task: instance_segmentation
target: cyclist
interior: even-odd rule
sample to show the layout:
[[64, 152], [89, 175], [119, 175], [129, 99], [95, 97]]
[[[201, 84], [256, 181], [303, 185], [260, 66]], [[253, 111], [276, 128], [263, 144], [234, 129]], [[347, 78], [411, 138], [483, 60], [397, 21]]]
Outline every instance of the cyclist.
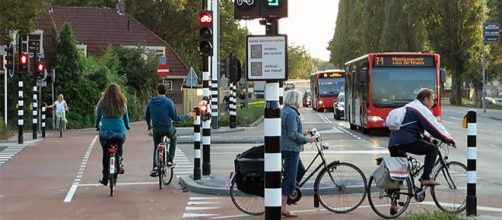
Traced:
[[282, 201], [282, 207], [281, 214], [286, 217], [298, 217], [294, 212], [287, 210], [286, 205], [288, 196], [294, 191], [296, 184], [302, 177], [305, 172], [305, 169], [300, 157], [300, 152], [304, 149], [303, 145], [307, 143], [311, 143], [316, 140], [312, 137], [308, 138], [303, 133], [299, 110], [302, 100], [300, 97], [301, 93], [296, 90], [288, 90], [284, 96], [284, 107], [281, 112], [281, 135], [280, 142], [282, 151], [283, 167]]
[[148, 102], [145, 117], [149, 131], [153, 128], [153, 140], [154, 144], [153, 153], [153, 168], [150, 174], [151, 177], [155, 177], [159, 174], [155, 162], [156, 146], [160, 143], [163, 136], [167, 136], [170, 140], [170, 146], [169, 148], [167, 166], [174, 166], [173, 160], [175, 155], [177, 135], [176, 134], [176, 130], [172, 124], [172, 121], [178, 122], [187, 120], [188, 117], [192, 117], [195, 115], [191, 112], [187, 115], [178, 115], [176, 112], [176, 107], [173, 101], [166, 97], [166, 86], [163, 84], [158, 84], [156, 88], [158, 96], [154, 97]]
[[390, 136], [388, 146], [391, 157], [398, 157], [403, 155], [403, 153], [407, 152], [418, 155], [425, 155], [424, 170], [420, 179], [420, 184], [430, 186], [439, 185], [439, 183], [429, 177], [432, 170], [438, 154], [437, 147], [432, 143], [430, 143], [430, 139], [424, 132], [424, 130], [434, 137], [446, 143], [456, 147], [454, 140], [443, 125], [438, 122], [432, 113], [432, 108], [434, 105], [434, 100], [435, 96], [432, 90], [425, 88], [419, 91], [415, 100], [406, 105], [406, 113], [402, 123], [405, 126], [401, 126], [399, 130], [392, 130]]
[[[118, 160], [122, 160], [123, 147], [122, 146], [126, 138], [126, 130], [130, 129], [128, 113], [125, 97], [121, 91], [120, 87], [116, 84], [110, 84], [106, 89], [101, 99], [98, 103], [96, 114], [96, 118], [95, 125], [97, 130], [99, 130], [99, 139], [102, 146], [103, 153], [102, 160], [103, 169], [102, 170], [103, 177], [99, 182], [105, 186], [108, 184], [109, 164], [109, 156], [107, 150], [110, 145], [111, 145], [110, 140], [119, 140], [117, 152], [120, 159]], [[116, 173], [123, 174], [124, 170], [120, 162], [121, 165]]]
[[56, 101], [51, 105], [45, 107], [48, 108], [54, 108], [55, 106], [56, 115], [55, 113], [56, 121], [56, 128], [60, 129], [59, 128], [60, 124], [59, 125], [61, 117], [63, 121], [63, 130], [66, 130], [66, 125], [67, 121], [65, 116], [65, 112], [69, 110], [69, 109], [65, 100], [63, 94], [59, 94]]

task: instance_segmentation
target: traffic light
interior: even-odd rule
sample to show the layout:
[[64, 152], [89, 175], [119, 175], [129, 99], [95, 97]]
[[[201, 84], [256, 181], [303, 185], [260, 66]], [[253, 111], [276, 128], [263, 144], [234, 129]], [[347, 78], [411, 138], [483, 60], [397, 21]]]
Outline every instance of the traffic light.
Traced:
[[211, 113], [209, 107], [209, 102], [205, 96], [204, 99], [199, 103], [199, 107], [201, 119], [203, 121], [207, 121], [211, 119]]
[[19, 58], [19, 70], [20, 74], [23, 73], [23, 74], [27, 74], [28, 72], [28, 57], [26, 53], [20, 53]]
[[234, 3], [234, 19], [253, 19], [260, 18], [260, 0], [235, 0]]
[[235, 83], [239, 81], [241, 77], [241, 64], [239, 60], [234, 56], [233, 55], [230, 59], [230, 80]]
[[227, 75], [228, 73], [227, 59], [221, 59], [220, 62], [220, 76], [224, 76], [222, 75], [229, 76]]
[[36, 64], [36, 80], [37, 80], [41, 81], [45, 79], [45, 64], [43, 59], [40, 59]]
[[279, 18], [288, 17], [288, 1], [286, 0], [260, 0], [263, 1], [260, 8], [260, 17], [267, 18]]
[[205, 56], [211, 56], [213, 55], [213, 51], [212, 46], [213, 40], [212, 27], [213, 21], [212, 12], [210, 11], [201, 11], [198, 16], [198, 18], [200, 25], [199, 36], [200, 34], [200, 53]]
[[5, 46], [5, 51], [6, 53], [5, 58], [6, 60], [5, 67], [9, 73], [9, 71], [13, 71], [13, 48], [10, 44]]

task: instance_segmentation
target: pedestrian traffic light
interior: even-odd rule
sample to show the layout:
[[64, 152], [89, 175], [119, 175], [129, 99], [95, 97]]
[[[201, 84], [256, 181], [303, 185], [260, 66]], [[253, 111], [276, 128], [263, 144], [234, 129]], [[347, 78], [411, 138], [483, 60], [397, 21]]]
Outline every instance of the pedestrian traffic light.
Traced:
[[198, 18], [200, 25], [199, 33], [200, 37], [200, 43], [199, 50], [200, 48], [200, 53], [205, 56], [212, 56], [213, 54], [212, 42], [213, 42], [212, 26], [213, 22], [212, 12], [210, 11], [201, 11], [198, 16]]
[[23, 74], [27, 74], [28, 72], [28, 58], [27, 54], [23, 53], [20, 53], [19, 58], [19, 71], [21, 75], [21, 73]]
[[202, 101], [199, 103], [199, 107], [201, 119], [203, 121], [207, 121], [211, 119], [211, 113], [209, 109], [209, 102], [205, 96]]
[[41, 59], [37, 62], [36, 63], [36, 80], [37, 80], [41, 81], [45, 79], [45, 64], [43, 59]]
[[5, 53], [6, 51], [5, 60], [6, 58], [5, 69], [9, 72], [13, 71], [13, 48], [10, 44], [5, 46]]
[[288, 17], [288, 1], [286, 0], [261, 0], [260, 15], [260, 17], [265, 18], [279, 18]]
[[234, 56], [233, 55], [230, 59], [230, 80], [235, 83], [239, 81], [241, 77], [241, 64], [239, 60]]

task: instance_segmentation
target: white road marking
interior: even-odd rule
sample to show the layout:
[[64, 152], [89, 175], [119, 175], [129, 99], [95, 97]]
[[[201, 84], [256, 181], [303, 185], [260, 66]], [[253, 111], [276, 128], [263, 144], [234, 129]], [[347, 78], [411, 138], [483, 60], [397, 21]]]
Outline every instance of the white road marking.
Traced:
[[[84, 162], [82, 160], [81, 167], [84, 166], [84, 168], [80, 168], [78, 173], [76, 176], [75, 180], [69, 190], [64, 200], [65, 203], [70, 203], [79, 185], [80, 180], [78, 176], [82, 176], [83, 172], [83, 171], [85, 168]], [[88, 148], [85, 155], [83, 160], [87, 160], [89, 156], [91, 151], [95, 144], [98, 137], [98, 135], [96, 135], [93, 139]]]
[[324, 130], [318, 132], [321, 134], [327, 134], [340, 133], [344, 133], [337, 128], [337, 127], [333, 127], [333, 128], [329, 130]]
[[218, 200], [222, 198], [218, 197], [190, 197], [189, 201], [190, 200]]
[[0, 166], [2, 166], [4, 164], [18, 153], [28, 146], [28, 145], [26, 142], [25, 145], [19, 146], [4, 146], [7, 147], [3, 149], [0, 154]]
[[[119, 182], [115, 185], [119, 186], [123, 186], [138, 185], [147, 185], [158, 184], [158, 182], [131, 182], [127, 183]], [[102, 184], [98, 183], [92, 183], [88, 184], [78, 184], [78, 186], [83, 187], [98, 186], [102, 186]]]
[[191, 218], [204, 217], [208, 217], [217, 216], [217, 214], [204, 214], [188, 213], [184, 213], [183, 216], [183, 218]]

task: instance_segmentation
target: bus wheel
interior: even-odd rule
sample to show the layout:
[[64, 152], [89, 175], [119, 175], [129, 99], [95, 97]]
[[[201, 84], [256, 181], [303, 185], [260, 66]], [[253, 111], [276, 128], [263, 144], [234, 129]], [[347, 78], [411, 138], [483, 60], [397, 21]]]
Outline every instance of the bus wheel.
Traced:
[[365, 134], [370, 134], [371, 130], [367, 128], [361, 127], [361, 129], [364, 135]]
[[352, 130], [356, 130], [357, 127], [354, 125], [350, 123], [350, 129]]

